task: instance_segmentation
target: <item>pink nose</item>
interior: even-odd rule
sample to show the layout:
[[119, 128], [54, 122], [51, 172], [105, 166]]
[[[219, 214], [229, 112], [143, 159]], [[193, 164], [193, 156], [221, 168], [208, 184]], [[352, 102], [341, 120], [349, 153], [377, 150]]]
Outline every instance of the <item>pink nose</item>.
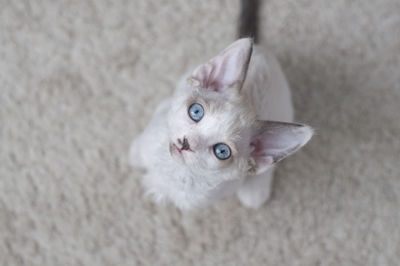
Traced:
[[189, 138], [185, 137], [177, 139], [177, 143], [180, 145], [180, 149], [183, 150], [185, 150], [194, 151], [199, 148], [199, 138], [196, 136], [192, 136]]

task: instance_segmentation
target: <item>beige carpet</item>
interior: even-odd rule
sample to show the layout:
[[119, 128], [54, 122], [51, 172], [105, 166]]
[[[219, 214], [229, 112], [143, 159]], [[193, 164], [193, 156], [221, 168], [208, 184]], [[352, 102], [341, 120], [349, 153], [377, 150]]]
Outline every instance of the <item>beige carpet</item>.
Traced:
[[308, 123], [316, 128], [317, 135], [304, 150], [282, 163], [277, 173], [272, 200], [258, 212], [244, 209], [235, 198], [215, 206], [195, 213], [180, 212], [170, 205], [157, 206], [144, 196], [139, 180], [142, 173], [129, 167], [127, 157], [130, 142], [145, 126], [156, 104], [173, 90], [174, 83], [187, 67], [206, 59], [234, 40], [238, 10], [238, 1], [84, 1], [4, 1], [0, 5], [0, 265], [304, 265], [398, 265], [400, 256], [400, 1], [396, 0], [265, 1], [261, 9], [261, 37], [277, 54], [292, 86], [298, 121]]

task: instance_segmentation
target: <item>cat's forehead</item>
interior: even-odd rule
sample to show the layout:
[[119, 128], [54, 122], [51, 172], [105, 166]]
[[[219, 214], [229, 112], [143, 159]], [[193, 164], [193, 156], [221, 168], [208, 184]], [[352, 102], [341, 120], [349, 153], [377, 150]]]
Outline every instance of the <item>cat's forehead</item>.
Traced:
[[239, 136], [244, 128], [248, 128], [255, 120], [255, 116], [244, 103], [241, 98], [234, 98], [222, 97], [211, 92], [209, 93], [195, 93], [186, 98], [186, 106], [189, 106], [194, 103], [198, 103], [202, 105], [205, 111], [205, 115], [201, 123], [216, 135], [221, 135], [225, 136], [229, 134], [229, 138], [237, 138], [234, 136]]
[[191, 103], [196, 102], [203, 104], [205, 108], [207, 108], [209, 112], [215, 113], [222, 112], [227, 112], [232, 115], [240, 115], [239, 109], [242, 109], [244, 105], [242, 97], [237, 95], [229, 94], [222, 94], [211, 90], [199, 89], [194, 89], [186, 98], [187, 103]]
[[[202, 135], [209, 136], [212, 138], [217, 138], [234, 139], [241, 138], [243, 129], [244, 130], [251, 127], [255, 120], [255, 114], [249, 106], [245, 99], [240, 93], [233, 91], [217, 92], [212, 90], [194, 86], [186, 82], [180, 85], [182, 85], [175, 95], [174, 113], [187, 116], [188, 114], [188, 110], [193, 103], [198, 103], [204, 107], [204, 116], [200, 123], [196, 124], [194, 127], [187, 124], [184, 126], [191, 126], [189, 128], [201, 130]], [[172, 117], [170, 118], [174, 120], [176, 118]]]

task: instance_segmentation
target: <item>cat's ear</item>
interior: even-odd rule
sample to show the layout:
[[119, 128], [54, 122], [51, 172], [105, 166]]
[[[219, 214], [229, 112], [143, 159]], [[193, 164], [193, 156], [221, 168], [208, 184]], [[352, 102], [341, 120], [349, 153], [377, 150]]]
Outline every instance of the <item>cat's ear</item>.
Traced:
[[296, 152], [310, 140], [313, 134], [313, 129], [307, 125], [272, 121], [259, 121], [255, 130], [250, 144], [253, 150], [250, 155], [254, 160], [255, 166], [254, 164], [256, 174], [262, 173], [270, 168], [275, 163]]
[[198, 84], [201, 88], [213, 90], [219, 92], [229, 89], [233, 89], [240, 90], [245, 79], [246, 75], [252, 52], [253, 40], [250, 38], [244, 38], [236, 41], [224, 50], [218, 55], [205, 64], [201, 65], [192, 73], [191, 80]]

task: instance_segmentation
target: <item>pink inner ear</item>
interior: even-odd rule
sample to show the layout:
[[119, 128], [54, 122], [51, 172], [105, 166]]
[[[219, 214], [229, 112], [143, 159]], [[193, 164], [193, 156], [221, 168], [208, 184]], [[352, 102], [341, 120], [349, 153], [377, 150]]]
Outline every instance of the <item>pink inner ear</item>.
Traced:
[[201, 88], [211, 89], [218, 92], [228, 88], [234, 87], [235, 83], [240, 85], [243, 83], [246, 73], [252, 49], [252, 43], [251, 39], [240, 39], [232, 44], [217, 56], [213, 58], [207, 63], [197, 68], [194, 72], [192, 77], [200, 82]]
[[264, 156], [265, 154], [262, 143], [259, 139], [256, 139], [256, 140], [250, 143], [250, 145], [254, 148], [252, 152], [251, 153], [252, 156]]
[[206, 88], [211, 89], [215, 91], [219, 91], [222, 87], [222, 85], [219, 79], [215, 77], [216, 67], [211, 62], [210, 64], [211, 70], [205, 67], [201, 70], [200, 81], [201, 86], [204, 88]]
[[251, 155], [255, 160], [257, 165], [266, 165], [273, 164], [274, 162], [274, 158], [265, 152], [268, 150], [268, 149], [261, 140], [257, 139], [250, 143], [250, 144], [253, 148], [253, 152], [252, 150]]
[[253, 149], [251, 153], [252, 158], [254, 159], [259, 169], [267, 169], [269, 165], [279, 161], [295, 152], [308, 142], [312, 135], [312, 129], [308, 126], [297, 124], [280, 122], [262, 121], [262, 127], [258, 131], [251, 142], [250, 145]]
[[263, 142], [257, 139], [249, 144], [253, 147], [253, 151], [251, 152], [251, 156], [253, 157], [255, 161], [258, 166], [265, 165], [271, 165], [274, 163], [274, 159], [273, 157], [266, 154], [266, 148], [263, 144]]

